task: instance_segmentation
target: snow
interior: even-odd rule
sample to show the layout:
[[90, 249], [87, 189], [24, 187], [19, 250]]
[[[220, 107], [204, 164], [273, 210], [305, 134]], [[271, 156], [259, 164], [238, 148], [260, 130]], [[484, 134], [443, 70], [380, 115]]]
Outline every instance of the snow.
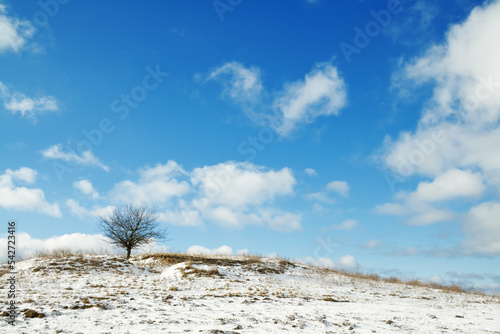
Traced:
[[[500, 297], [448, 292], [415, 286], [353, 278], [315, 267], [297, 263], [283, 266], [278, 259], [269, 259], [255, 263], [238, 265], [188, 262], [166, 265], [157, 260], [140, 260], [139, 256], [130, 261], [114, 256], [85, 256], [55, 259], [32, 259], [18, 263], [18, 300], [21, 309], [31, 309], [45, 314], [44, 318], [25, 319], [21, 313], [15, 328], [0, 320], [0, 333], [231, 333], [472, 333], [500, 333]], [[0, 293], [2, 305], [0, 312], [5, 311], [6, 284], [2, 284]], [[217, 269], [218, 275], [207, 275]]]
[[173, 265], [169, 267], [162, 271], [161, 276], [167, 279], [173, 279], [180, 278], [182, 275], [182, 273], [180, 269], [184, 269], [186, 267], [186, 263], [178, 263], [180, 264]]

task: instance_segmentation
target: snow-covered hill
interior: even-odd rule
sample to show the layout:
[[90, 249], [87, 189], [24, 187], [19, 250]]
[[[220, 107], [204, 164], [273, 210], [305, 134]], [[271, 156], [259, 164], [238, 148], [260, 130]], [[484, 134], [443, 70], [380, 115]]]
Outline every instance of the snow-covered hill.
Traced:
[[[500, 297], [450, 292], [428, 288], [348, 277], [333, 271], [277, 259], [264, 259], [253, 257], [191, 257], [179, 254], [151, 257], [139, 255], [128, 261], [116, 256], [80, 256], [32, 259], [18, 263], [18, 298], [22, 312], [15, 327], [8, 325], [3, 319], [0, 323], [0, 332], [5, 333], [421, 333], [500, 333]], [[2, 307], [0, 313], [6, 310], [6, 284], [2, 284], [0, 292]]]

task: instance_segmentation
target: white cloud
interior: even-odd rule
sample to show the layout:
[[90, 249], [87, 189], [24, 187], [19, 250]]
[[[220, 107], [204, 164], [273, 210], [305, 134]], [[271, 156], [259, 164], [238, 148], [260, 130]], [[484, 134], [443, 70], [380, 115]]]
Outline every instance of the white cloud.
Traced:
[[250, 254], [248, 249], [239, 249], [241, 250], [237, 250], [236, 255], [241, 256], [248, 256]]
[[254, 67], [246, 68], [240, 63], [233, 61], [224, 64], [210, 73], [208, 77], [208, 80], [216, 79], [222, 83], [224, 87], [223, 95], [231, 97], [231, 98], [240, 102], [254, 102], [258, 99], [262, 89], [262, 85], [260, 77], [260, 69]]
[[326, 187], [328, 191], [332, 191], [336, 192], [341, 195], [348, 198], [349, 186], [346, 181], [334, 181], [329, 183], [328, 183]]
[[356, 225], [357, 227], [358, 223], [357, 220], [347, 220], [341, 223], [342, 224], [333, 225], [333, 228], [336, 230], [348, 230], [353, 229]]
[[99, 198], [99, 194], [98, 193], [94, 188], [92, 184], [89, 180], [78, 180], [80, 181], [75, 181], [73, 185], [75, 189], [77, 189], [80, 191], [84, 194], [89, 196], [93, 199], [95, 199]]
[[[247, 225], [262, 225], [278, 231], [287, 232], [300, 231], [302, 215], [280, 210], [271, 205], [276, 198], [293, 195], [296, 181], [291, 170], [287, 168], [275, 170], [247, 163], [226, 162], [215, 165], [195, 168], [190, 172], [186, 171], [173, 160], [166, 163], [140, 169], [138, 181], [127, 180], [116, 183], [105, 198], [99, 197], [89, 180], [80, 180], [74, 183], [75, 188], [93, 197], [104, 199], [115, 204], [146, 204], [156, 206], [160, 222], [181, 226], [202, 226], [207, 220], [230, 228], [241, 228]], [[107, 209], [94, 206], [92, 209], [81, 206], [77, 201], [72, 199], [65, 201], [72, 213], [81, 217], [99, 215], [99, 210]]]
[[403, 202], [399, 203], [387, 203], [376, 206], [375, 211], [380, 214], [390, 215], [413, 216], [406, 221], [411, 225], [426, 225], [458, 218], [457, 214], [445, 208], [438, 208], [431, 204], [448, 201], [459, 198], [476, 198], [484, 192], [485, 188], [480, 174], [469, 171], [464, 171], [457, 169], [452, 169], [439, 175], [431, 182], [420, 182], [415, 192], [410, 193], [400, 192], [395, 196]]
[[477, 253], [489, 255], [500, 255], [500, 225], [499, 221], [500, 213], [500, 202], [496, 201], [491, 201], [483, 203], [472, 208], [470, 210], [465, 216], [465, 223], [463, 227], [466, 234], [466, 238], [461, 244], [464, 248], [466, 254]]
[[[33, 238], [30, 234], [23, 232], [18, 232], [16, 236], [22, 246], [15, 250], [20, 253], [15, 252], [19, 257], [26, 258], [32, 257], [36, 251], [51, 251], [59, 249], [66, 249], [74, 251], [100, 251], [114, 253], [118, 251], [107, 242], [104, 236], [97, 234], [92, 235], [79, 233], [67, 234], [59, 236], [55, 236], [45, 239]], [[0, 244], [3, 244], [0, 251], [0, 255], [3, 260], [7, 258], [6, 252], [7, 250], [6, 242], [7, 238], [2, 237], [0, 240]]]
[[164, 212], [159, 212], [159, 217], [160, 221], [171, 224], [181, 226], [199, 226], [203, 225], [203, 220], [201, 216], [199, 211], [186, 209], [180, 209], [182, 210], [172, 211], [168, 210]]
[[140, 178], [136, 183], [129, 180], [123, 181], [115, 185], [110, 194], [112, 201], [120, 203], [153, 204], [164, 204], [173, 198], [182, 196], [190, 192], [190, 185], [185, 181], [180, 181], [175, 178], [178, 176], [184, 175], [185, 171], [174, 161], [168, 161], [165, 165], [159, 164], [151, 168], [146, 168], [140, 171]]
[[394, 41], [398, 41], [406, 45], [424, 43], [429, 34], [432, 30], [432, 22], [438, 13], [440, 8], [432, 1], [418, 0], [411, 3], [406, 3], [404, 10], [407, 15], [393, 17], [394, 21], [390, 22], [393, 23], [384, 28], [384, 32], [386, 32], [391, 36]]
[[61, 212], [58, 204], [47, 202], [44, 192], [40, 189], [34, 188], [28, 188], [16, 185], [17, 182], [21, 182], [27, 184], [31, 184], [35, 182], [37, 172], [29, 168], [23, 167], [17, 170], [7, 169], [4, 174], [0, 174], [0, 206], [6, 209], [10, 210], [27, 211], [36, 212], [56, 217], [61, 217]]
[[261, 213], [262, 220], [271, 228], [278, 231], [285, 232], [289, 232], [301, 230], [301, 222], [302, 218], [300, 214], [294, 214], [287, 212], [283, 212], [275, 210], [271, 210], [262, 210]]
[[214, 208], [210, 208], [206, 210], [205, 215], [218, 223], [227, 227], [240, 228], [246, 225], [257, 224], [262, 224], [262, 219], [255, 213], [249, 212], [245, 212], [222, 206], [219, 206]]
[[[468, 169], [481, 169], [484, 175], [491, 178], [496, 184], [500, 184], [500, 159], [496, 153], [496, 148], [500, 143], [500, 130], [497, 125], [500, 115], [500, 65], [498, 61], [500, 54], [496, 33], [500, 28], [500, 22], [497, 18], [500, 14], [500, 1], [494, 1], [482, 7], [475, 8], [465, 22], [452, 26], [448, 32], [445, 43], [430, 48], [424, 56], [403, 65], [402, 71], [396, 77], [396, 84], [405, 87], [408, 79], [419, 84], [430, 82], [435, 84], [432, 99], [427, 102], [417, 128], [413, 133], [403, 132], [395, 142], [388, 141], [385, 153], [382, 158], [387, 167], [398, 173], [403, 169], [407, 170], [406, 176], [415, 174], [434, 176], [453, 168]], [[439, 140], [435, 139], [435, 133], [440, 133]]]
[[343, 269], [355, 269], [359, 266], [357, 262], [353, 256], [351, 255], [343, 255], [336, 263], [336, 268]]
[[[401, 70], [394, 76], [394, 86], [399, 88], [402, 93], [413, 91], [413, 85], [431, 84], [433, 89], [431, 98], [423, 103], [422, 114], [415, 130], [401, 133], [396, 140], [386, 139], [385, 149], [381, 157], [384, 165], [396, 173], [405, 177], [417, 175], [433, 178], [433, 182], [421, 182], [414, 192], [396, 194], [402, 203], [386, 203], [375, 208], [379, 212], [414, 216], [407, 221], [411, 224], [423, 225], [441, 221], [465, 218], [463, 229], [465, 239], [457, 253], [465, 251], [473, 253], [495, 253], [498, 247], [489, 236], [496, 234], [488, 214], [496, 211], [495, 206], [489, 202], [477, 205], [464, 216], [449, 210], [447, 201], [459, 198], [475, 202], [490, 189], [498, 191], [500, 184], [500, 158], [498, 154], [500, 143], [500, 62], [500, 50], [497, 33], [500, 29], [500, 1], [488, 1], [474, 9], [466, 20], [450, 27], [443, 43], [430, 47], [422, 56], [409, 61], [402, 61]], [[470, 223], [472, 216], [482, 222], [477, 224]], [[462, 210], [467, 208], [467, 204], [462, 204]]]
[[315, 193], [310, 193], [305, 195], [304, 197], [308, 200], [312, 200], [317, 201], [328, 204], [332, 204], [335, 203], [336, 200], [332, 198], [328, 197], [328, 195], [324, 192], [317, 192]]
[[330, 209], [323, 206], [317, 203], [315, 203], [312, 208], [313, 212], [318, 215], [324, 215], [330, 212]]
[[31, 38], [35, 31], [33, 25], [27, 20], [21, 20], [9, 17], [5, 6], [0, 4], [0, 53], [8, 51], [19, 52], [26, 44], [28, 39]]
[[[100, 234], [88, 234], [78, 233], [66, 234], [43, 239], [33, 238], [30, 234], [23, 232], [18, 232], [16, 236], [19, 242], [23, 246], [16, 249], [16, 255], [20, 258], [29, 258], [35, 255], [37, 251], [44, 251], [48, 252], [56, 250], [69, 250], [74, 252], [85, 251], [108, 254], [124, 254], [124, 250], [110, 244], [107, 238]], [[133, 251], [133, 253], [144, 252], [164, 252], [168, 250], [154, 242], [149, 245]], [[0, 235], [0, 263], [6, 261], [7, 257], [7, 240], [6, 235]]]
[[50, 96], [46, 96], [38, 98], [31, 98], [24, 95], [20, 93], [15, 93], [8, 101], [4, 102], [4, 107], [8, 110], [14, 113], [19, 112], [23, 116], [33, 116], [37, 113], [45, 111], [57, 111], [58, 107], [57, 103], [54, 97]]
[[296, 182], [290, 169], [272, 170], [246, 162], [244, 163], [227, 162], [221, 164], [194, 169], [190, 174], [190, 180], [197, 194], [196, 198], [191, 203], [192, 207], [199, 211], [203, 217], [228, 227], [240, 228], [246, 225], [264, 225], [276, 230], [288, 232], [301, 229], [301, 217], [298, 215], [269, 208], [269, 206], [276, 197], [294, 194], [293, 188]]
[[87, 209], [83, 207], [76, 201], [72, 199], [68, 199], [66, 202], [66, 206], [71, 210], [72, 214], [76, 215], [80, 217], [88, 216], [96, 218], [103, 217], [111, 215], [113, 211], [116, 207], [112, 206], [99, 207], [95, 206], [91, 209]]
[[233, 251], [232, 248], [226, 245], [211, 250], [202, 246], [196, 245], [192, 245], [194, 246], [190, 246], [186, 252], [186, 254], [201, 255], [233, 255]]
[[191, 174], [191, 181], [193, 185], [198, 186], [202, 196], [201, 201], [207, 201], [214, 205], [221, 205], [233, 208], [245, 208], [251, 205], [256, 205], [272, 201], [276, 196], [293, 194], [293, 188], [296, 183], [296, 181], [291, 170], [287, 168], [279, 170], [269, 170], [264, 168], [247, 162], [243, 163], [227, 162], [216, 165], [199, 168], [195, 168]]
[[315, 172], [317, 171], [311, 168], [306, 168], [305, 171], [308, 176], [318, 176], [317, 172]]
[[420, 182], [416, 191], [412, 196], [419, 200], [426, 202], [430, 202], [448, 200], [463, 197], [477, 197], [482, 194], [485, 189], [485, 187], [482, 182], [482, 176], [478, 173], [473, 173], [469, 171], [464, 171], [457, 169], [452, 169], [438, 176], [431, 182]]
[[0, 99], [3, 103], [4, 108], [14, 114], [19, 113], [24, 117], [25, 116], [34, 119], [36, 122], [36, 115], [47, 111], [52, 112], [59, 110], [58, 104], [56, 100], [53, 96], [49, 96], [29, 97], [22, 93], [16, 91], [12, 92], [0, 81]]
[[404, 192], [401, 192], [396, 196], [402, 199], [402, 203], [384, 203], [375, 207], [375, 212], [379, 214], [390, 215], [407, 216], [412, 217], [405, 220], [410, 225], [428, 225], [440, 222], [449, 221], [457, 218], [458, 216], [456, 213], [446, 208], [437, 208], [422, 201], [416, 198], [415, 193], [408, 194]]
[[[306, 74], [304, 79], [285, 83], [283, 89], [274, 93], [264, 91], [260, 76], [260, 70], [256, 67], [247, 68], [237, 62], [228, 62], [210, 73], [207, 80], [216, 79], [222, 82], [224, 88], [223, 95], [227, 96], [240, 103], [246, 108], [246, 112], [256, 121], [274, 129], [281, 137], [289, 136], [298, 126], [311, 123], [321, 116], [338, 115], [340, 110], [347, 105], [347, 95], [344, 81], [339, 75], [336, 67], [327, 62], [317, 63], [310, 72]], [[265, 101], [271, 96], [271, 101]]]
[[374, 249], [379, 248], [383, 245], [382, 244], [380, 241], [376, 240], [370, 240], [362, 246], [363, 248], [368, 249]]
[[90, 150], [86, 151], [79, 155], [75, 152], [64, 152], [61, 144], [57, 144], [49, 147], [41, 152], [44, 158], [50, 159], [61, 160], [73, 164], [87, 166], [96, 166], [106, 171], [109, 171], [109, 167], [101, 163], [99, 159], [93, 155], [93, 154]]
[[339, 259], [336, 262], [329, 258], [319, 258], [307, 257], [299, 258], [295, 259], [296, 261], [308, 264], [325, 267], [332, 268], [339, 270], [349, 270], [358, 269], [359, 265], [353, 256], [348, 254], [343, 256]]
[[277, 113], [279, 120], [278, 124], [275, 129], [279, 135], [284, 136], [290, 135], [298, 125], [311, 123], [317, 118], [321, 116], [338, 115], [340, 110], [347, 105], [347, 95], [344, 81], [338, 74], [337, 68], [328, 63], [317, 63], [310, 73], [306, 74], [305, 79], [291, 83], [287, 83], [283, 90], [273, 102], [273, 108]]
[[309, 257], [297, 258], [293, 259], [298, 262], [317, 266], [330, 268], [334, 268], [335, 264], [333, 260], [329, 258], [315, 258], [308, 256]]

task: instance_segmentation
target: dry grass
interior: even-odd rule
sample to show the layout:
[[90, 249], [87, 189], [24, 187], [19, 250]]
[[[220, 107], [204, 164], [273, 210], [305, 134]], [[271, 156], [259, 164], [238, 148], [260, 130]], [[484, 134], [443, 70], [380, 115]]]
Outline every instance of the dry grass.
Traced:
[[[172, 265], [184, 262], [192, 264], [202, 264], [218, 266], [242, 266], [243, 269], [256, 272], [260, 274], [281, 274], [285, 272], [287, 268], [296, 266], [297, 265], [285, 258], [277, 258], [278, 264], [266, 262], [263, 262], [263, 257], [256, 255], [243, 256], [238, 258], [219, 255], [193, 255], [178, 253], [155, 253], [140, 255], [140, 259], [143, 260], [150, 258], [160, 260], [163, 264]], [[455, 284], [440, 284], [413, 279], [405, 280], [393, 276], [386, 278], [374, 273], [365, 273], [358, 271], [348, 271], [344, 270], [340, 271], [326, 268], [317, 268], [317, 271], [323, 274], [329, 274], [334, 273], [357, 279], [361, 279], [376, 282], [383, 282], [443, 290], [443, 291], [457, 293], [479, 293], [478, 291]], [[205, 276], [215, 277], [218, 273], [202, 273], [200, 269], [195, 268], [198, 275]]]
[[181, 267], [182, 277], [186, 278], [191, 276], [192, 277], [208, 277], [212, 278], [219, 277], [223, 277], [223, 275], [215, 268], [214, 268], [207, 270], [202, 269], [194, 267], [190, 264], [189, 263], [186, 267], [182, 268]]
[[[216, 266], [241, 266], [243, 269], [265, 275], [268, 274], [282, 274], [288, 268], [297, 266], [293, 262], [285, 258], [278, 258], [271, 262], [263, 261], [263, 257], [255, 254], [242, 256], [208, 255], [198, 255], [179, 253], [151, 253], [134, 256], [135, 259], [142, 260], [146, 260], [151, 258], [158, 261], [163, 265], [173, 265], [185, 262], [189, 265], [184, 269], [183, 275], [194, 277], [223, 277], [217, 269], [203, 270], [192, 266], [202, 264]], [[33, 257], [49, 259], [56, 259], [46, 267], [37, 267], [32, 271], [37, 271], [52, 268], [63, 271], [71, 271], [78, 267], [88, 266], [102, 268], [107, 266], [101, 260], [84, 258], [85, 255], [111, 255], [103, 250], [73, 250], [60, 248], [53, 250], [37, 250]], [[471, 293], [482, 294], [476, 290], [455, 284], [441, 284], [423, 281], [415, 279], [403, 280], [394, 276], [386, 278], [373, 273], [365, 273], [358, 271], [338, 271], [333, 269], [323, 268], [315, 268], [319, 273], [327, 275], [334, 273], [356, 279], [368, 280], [375, 282], [383, 282], [443, 290], [443, 291], [457, 293]], [[64, 267], [57, 263], [57, 259], [66, 259], [71, 258], [73, 263], [66, 263]], [[126, 262], [123, 256], [116, 256], [113, 260], [117, 260], [121, 262]], [[0, 267], [0, 277], [10, 270]]]
[[10, 271], [8, 267], [4, 266], [6, 267], [1, 267], [0, 270], [0, 277], [1, 277], [6, 274]]
[[82, 257], [86, 255], [110, 255], [108, 251], [103, 250], [87, 249], [73, 250], [66, 248], [59, 248], [57, 249], [48, 250], [46, 249], [39, 249], [34, 252], [30, 258], [48, 258], [53, 259], [71, 257], [76, 257], [74, 256]]
[[388, 278], [384, 278], [377, 274], [369, 273], [365, 273], [357, 271], [341, 271], [337, 273], [353, 278], [361, 279], [379, 282], [381, 281], [389, 283], [402, 284], [417, 287], [429, 288], [442, 290], [447, 292], [462, 293], [480, 293], [474, 289], [461, 286], [457, 284], [441, 284], [414, 279], [405, 280], [392, 276]]
[[155, 260], [159, 260], [163, 264], [169, 265], [173, 265], [184, 262], [189, 262], [193, 264], [202, 264], [220, 266], [240, 266], [255, 263], [260, 263], [262, 258], [255, 256], [246, 256], [238, 258], [230, 257], [222, 255], [212, 255], [208, 256], [202, 255], [195, 255], [179, 253], [153, 253], [151, 254], [147, 254], [139, 255], [139, 260], [145, 260], [151, 258]]

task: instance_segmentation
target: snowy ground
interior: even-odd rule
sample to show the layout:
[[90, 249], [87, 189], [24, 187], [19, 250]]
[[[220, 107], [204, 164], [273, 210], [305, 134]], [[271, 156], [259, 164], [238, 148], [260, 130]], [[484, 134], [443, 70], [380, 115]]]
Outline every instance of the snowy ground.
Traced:
[[[313, 267], [276, 260], [254, 259], [240, 262], [221, 260], [184, 262], [168, 265], [153, 259], [141, 260], [137, 257], [130, 262], [115, 256], [85, 256], [51, 259], [32, 259], [18, 263], [18, 299], [22, 312], [15, 327], [6, 324], [4, 316], [0, 322], [0, 333], [231, 333], [500, 333], [500, 297], [455, 293], [405, 285], [351, 278]], [[6, 310], [6, 284], [2, 284], [0, 292], [1, 313]], [[44, 318], [25, 318], [27, 308], [44, 314]]]

